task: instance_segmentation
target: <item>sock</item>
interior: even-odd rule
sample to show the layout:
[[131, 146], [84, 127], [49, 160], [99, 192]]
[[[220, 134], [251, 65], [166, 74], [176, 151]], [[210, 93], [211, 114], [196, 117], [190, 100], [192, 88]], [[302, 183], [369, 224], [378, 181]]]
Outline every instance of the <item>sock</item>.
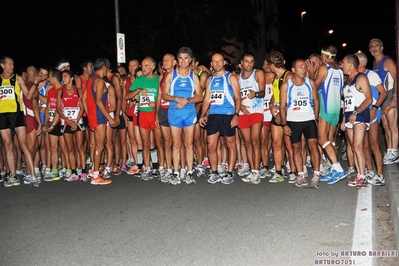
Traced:
[[398, 153], [398, 149], [391, 149], [391, 153], [395, 155], [399, 154]]
[[337, 162], [333, 164], [333, 169], [334, 169], [338, 172], [343, 172], [344, 171], [340, 163], [338, 162]]
[[154, 148], [150, 150], [150, 155], [152, 163], [158, 163], [157, 149], [155, 148]]
[[98, 178], [99, 174], [99, 171], [94, 171], [93, 174], [93, 178]]
[[35, 167], [34, 170], [35, 174], [36, 173], [40, 172], [39, 167]]

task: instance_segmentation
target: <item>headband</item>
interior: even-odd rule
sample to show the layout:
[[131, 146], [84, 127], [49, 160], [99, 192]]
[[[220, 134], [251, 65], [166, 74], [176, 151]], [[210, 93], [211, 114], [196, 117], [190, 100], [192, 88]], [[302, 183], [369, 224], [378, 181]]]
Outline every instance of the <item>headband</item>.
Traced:
[[65, 67], [70, 66], [69, 62], [66, 62], [61, 64], [57, 67], [58, 69], [59, 70], [60, 70]]
[[335, 57], [337, 55], [335, 54], [330, 53], [332, 52], [326, 51], [322, 49], [321, 52], [322, 53], [330, 57], [331, 59], [331, 57]]

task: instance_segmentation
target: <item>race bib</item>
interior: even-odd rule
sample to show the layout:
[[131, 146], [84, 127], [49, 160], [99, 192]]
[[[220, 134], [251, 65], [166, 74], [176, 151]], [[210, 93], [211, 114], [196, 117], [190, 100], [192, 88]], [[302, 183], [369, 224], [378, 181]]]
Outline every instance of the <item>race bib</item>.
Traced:
[[347, 95], [349, 96], [345, 96], [344, 103], [345, 108], [345, 112], [351, 112], [355, 110], [354, 102], [353, 99], [353, 95]]
[[49, 122], [53, 122], [55, 116], [56, 110], [54, 109], [50, 109], [49, 112]]
[[149, 107], [149, 103], [151, 102], [155, 102], [154, 95], [153, 93], [149, 93], [145, 96], [142, 96], [140, 93], [139, 103], [140, 101], [140, 107]]
[[224, 101], [224, 91], [220, 90], [212, 90], [211, 92], [209, 104], [214, 105], [222, 105]]
[[15, 99], [14, 92], [14, 87], [12, 86], [1, 86], [0, 89], [0, 100], [3, 99]]

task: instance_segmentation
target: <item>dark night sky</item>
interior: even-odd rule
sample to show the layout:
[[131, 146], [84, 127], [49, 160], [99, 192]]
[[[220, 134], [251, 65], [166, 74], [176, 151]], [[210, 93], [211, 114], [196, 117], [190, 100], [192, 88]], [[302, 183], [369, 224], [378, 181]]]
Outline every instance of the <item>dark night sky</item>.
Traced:
[[[73, 0], [63, 2], [45, 1], [20, 1], [14, 0], [6, 3], [2, 13], [0, 50], [2, 55], [8, 55], [14, 58], [16, 70], [23, 68], [31, 64], [37, 65], [44, 64], [54, 66], [57, 60], [62, 57], [68, 58], [76, 70], [80, 61], [86, 58], [94, 59], [105, 55], [99, 53], [97, 48], [102, 46], [101, 42], [91, 42], [92, 35], [101, 36], [105, 43], [115, 44], [114, 1], [110, 0], [105, 2], [88, 0], [79, 1]], [[338, 58], [342, 58], [347, 53], [352, 53], [362, 49], [369, 57], [368, 42], [371, 38], [377, 37], [383, 40], [386, 54], [393, 55], [395, 50], [395, 23], [394, 0], [384, 0], [368, 4], [364, 1], [348, 1], [321, 1], [317, 4], [313, 1], [279, 1], [281, 20], [280, 41], [285, 47], [286, 57], [300, 57], [301, 37], [301, 20], [300, 13], [305, 10], [304, 25], [305, 44], [304, 55], [320, 51], [319, 47], [329, 44], [333, 44], [337, 46], [344, 42], [348, 44], [347, 48], [339, 50]], [[120, 17], [121, 32], [125, 23], [143, 23], [132, 18]], [[119, 0], [121, 11], [125, 5], [129, 4], [129, 0]], [[334, 29], [334, 34], [329, 36], [325, 33], [330, 29]], [[157, 19], [156, 13], [151, 15], [148, 19]], [[225, 13], [229, 11], [227, 4]], [[158, 0], [153, 0], [155, 5]], [[173, 26], [168, 28], [173, 31]]]

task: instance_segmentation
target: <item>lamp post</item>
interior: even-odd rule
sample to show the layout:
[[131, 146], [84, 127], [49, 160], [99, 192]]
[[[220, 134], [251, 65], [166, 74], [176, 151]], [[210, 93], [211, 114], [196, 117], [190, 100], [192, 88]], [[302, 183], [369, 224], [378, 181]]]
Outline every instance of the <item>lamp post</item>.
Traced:
[[306, 13], [306, 11], [302, 11], [301, 14], [301, 53], [303, 57], [304, 55], [304, 16]]
[[[319, 35], [319, 50], [321, 50], [322, 46], [321, 48], [322, 37], [323, 37], [325, 33], [323, 31], [323, 33]], [[327, 31], [327, 32], [330, 37], [334, 32], [335, 31], [331, 29]]]

